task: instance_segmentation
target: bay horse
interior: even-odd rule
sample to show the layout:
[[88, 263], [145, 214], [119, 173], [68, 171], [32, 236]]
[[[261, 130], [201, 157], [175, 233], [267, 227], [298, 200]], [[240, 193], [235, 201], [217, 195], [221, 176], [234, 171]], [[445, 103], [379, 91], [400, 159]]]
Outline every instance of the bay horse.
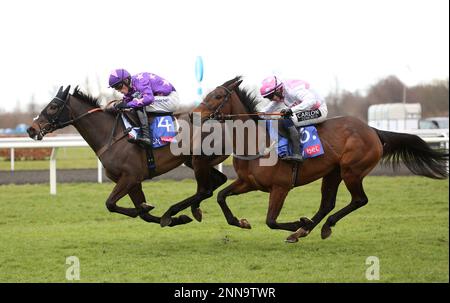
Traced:
[[[325, 153], [318, 157], [307, 159], [300, 165], [296, 166], [293, 162], [278, 160], [274, 166], [262, 166], [258, 164], [259, 159], [246, 160], [241, 157], [233, 157], [233, 163], [237, 176], [236, 180], [218, 193], [217, 200], [229, 225], [244, 228], [252, 228], [246, 219], [237, 219], [226, 204], [227, 196], [237, 195], [257, 190], [270, 193], [266, 224], [272, 229], [279, 229], [294, 231], [285, 241], [290, 242], [297, 242], [299, 237], [307, 236], [334, 208], [338, 189], [342, 179], [351, 195], [351, 200], [349, 204], [327, 218], [321, 230], [322, 239], [328, 238], [332, 232], [331, 227], [348, 214], [369, 203], [363, 187], [363, 180], [379, 162], [390, 165], [396, 170], [401, 161], [413, 174], [438, 179], [448, 178], [448, 153], [431, 149], [420, 137], [410, 134], [384, 131], [373, 128], [357, 118], [347, 116], [329, 119], [316, 126]], [[222, 119], [226, 117], [244, 120], [254, 119], [259, 98], [247, 90], [239, 88], [236, 84], [242, 81], [239, 76], [212, 90], [194, 111], [201, 113], [202, 118]], [[310, 219], [303, 217], [297, 221], [281, 223], [276, 222], [284, 202], [290, 190], [294, 187], [305, 185], [322, 178], [321, 192], [322, 196], [319, 211]], [[266, 145], [269, 146], [269, 136], [267, 135]], [[265, 132], [266, 128], [258, 130]]]
[[[183, 164], [193, 169], [191, 155], [173, 155], [170, 150], [170, 144], [153, 150], [156, 166], [155, 170], [150, 172], [147, 166], [147, 156], [145, 150], [140, 147], [125, 140], [126, 134], [124, 125], [117, 120], [119, 113], [102, 110], [97, 98], [84, 94], [77, 86], [72, 94], [69, 94], [70, 86], [65, 89], [61, 88], [52, 100], [33, 121], [31, 126], [27, 130], [30, 137], [36, 140], [41, 140], [47, 134], [72, 124], [97, 155], [105, 169], [106, 175], [116, 184], [106, 202], [107, 209], [111, 212], [116, 212], [134, 218], [138, 216], [148, 222], [161, 224], [161, 218], [148, 213], [155, 207], [146, 203], [145, 195], [142, 189], [142, 182], [169, 171]], [[212, 195], [212, 191], [227, 181], [227, 177], [212, 166], [201, 168], [206, 174], [206, 185], [202, 182], [205, 178], [198, 181], [198, 188], [194, 201], [200, 201]], [[178, 217], [166, 217], [164, 226], [174, 226], [191, 222], [190, 216], [182, 215]], [[131, 208], [118, 207], [117, 202], [128, 193], [135, 207]], [[195, 219], [202, 220], [197, 213], [199, 209], [192, 208]], [[179, 116], [180, 120], [190, 121], [188, 114]], [[222, 157], [217, 160], [211, 164], [216, 165], [226, 158]], [[208, 195], [203, 194], [206, 190]]]

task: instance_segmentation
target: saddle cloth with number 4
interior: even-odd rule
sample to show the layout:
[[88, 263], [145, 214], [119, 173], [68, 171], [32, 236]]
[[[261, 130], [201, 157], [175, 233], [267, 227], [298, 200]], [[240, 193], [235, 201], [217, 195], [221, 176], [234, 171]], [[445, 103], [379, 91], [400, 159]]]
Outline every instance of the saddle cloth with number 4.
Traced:
[[[172, 142], [175, 142], [175, 137], [177, 133], [176, 120], [172, 115], [166, 115], [164, 116], [155, 116], [152, 122], [149, 126], [149, 128], [152, 139], [153, 148], [157, 148], [162, 147]], [[123, 122], [126, 129], [131, 128], [130, 132], [128, 134], [129, 138], [136, 138], [140, 133], [140, 127], [133, 127], [126, 117], [122, 113], [121, 117]]]

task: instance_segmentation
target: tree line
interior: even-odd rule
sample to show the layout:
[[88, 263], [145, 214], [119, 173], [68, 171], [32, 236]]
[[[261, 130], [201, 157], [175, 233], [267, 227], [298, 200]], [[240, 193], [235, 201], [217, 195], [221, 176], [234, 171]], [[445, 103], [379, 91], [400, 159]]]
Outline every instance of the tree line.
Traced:
[[[406, 103], [420, 103], [422, 107], [422, 117], [425, 118], [435, 116], [449, 116], [449, 80], [438, 80], [410, 87], [406, 87], [396, 76], [391, 75], [378, 81], [378, 82], [372, 85], [363, 93], [359, 90], [352, 92], [345, 90], [328, 94], [326, 98], [330, 117], [348, 115], [357, 117], [367, 122], [368, 108], [372, 104], [403, 102], [404, 99]], [[34, 117], [41, 111], [45, 104], [37, 104], [33, 97], [27, 107], [26, 111], [21, 111], [18, 105], [13, 113], [0, 113], [0, 128], [14, 128], [17, 124], [24, 123], [29, 125]], [[99, 97], [105, 100], [117, 99], [121, 97], [110, 91], [101, 91]], [[92, 94], [92, 85], [87, 78], [84, 87], [85, 91]], [[74, 128], [70, 127], [60, 131], [66, 133], [73, 133], [77, 131]], [[57, 89], [55, 86], [54, 90], [56, 94]]]
[[420, 103], [422, 108], [422, 118], [437, 116], [449, 116], [449, 80], [436, 80], [429, 83], [416, 85], [411, 87], [407, 87], [395, 76], [392, 75], [380, 80], [368, 88], [364, 95], [359, 91], [352, 92], [346, 91], [330, 93], [326, 98], [329, 112], [328, 117], [348, 115], [357, 117], [365, 121], [368, 119], [368, 110], [369, 106], [374, 104], [403, 102], [410, 103]]

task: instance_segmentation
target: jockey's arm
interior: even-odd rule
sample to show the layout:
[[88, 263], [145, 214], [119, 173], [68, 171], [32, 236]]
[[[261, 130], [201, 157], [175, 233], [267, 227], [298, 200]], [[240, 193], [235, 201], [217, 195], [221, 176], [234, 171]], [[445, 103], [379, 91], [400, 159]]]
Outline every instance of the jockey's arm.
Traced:
[[153, 91], [149, 80], [145, 80], [143, 81], [139, 81], [136, 85], [136, 89], [138, 93], [139, 91], [139, 95], [138, 97], [134, 97], [128, 104], [128, 106], [133, 107], [141, 107], [149, 105], [154, 102], [155, 98], [154, 97]]
[[287, 107], [281, 102], [270, 101], [269, 99], [263, 98], [257, 103], [257, 106], [255, 107], [255, 111], [261, 113], [259, 116], [261, 119], [268, 120], [282, 119], [282, 116], [272, 115], [265, 115], [262, 113], [273, 113], [278, 112], [282, 109]]
[[297, 113], [298, 112], [312, 109], [316, 107], [318, 101], [314, 93], [313, 93], [307, 89], [300, 89], [302, 90], [297, 90], [295, 93], [295, 99], [298, 100], [302, 100], [301, 103], [291, 107], [293, 113]]

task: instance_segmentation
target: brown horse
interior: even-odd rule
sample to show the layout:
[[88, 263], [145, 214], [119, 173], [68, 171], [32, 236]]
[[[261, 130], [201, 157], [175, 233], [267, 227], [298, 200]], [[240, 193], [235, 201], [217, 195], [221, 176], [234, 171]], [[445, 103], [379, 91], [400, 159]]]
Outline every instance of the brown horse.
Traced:
[[[288, 237], [287, 242], [297, 242], [298, 238], [308, 235], [321, 220], [334, 209], [339, 184], [343, 180], [351, 196], [350, 204], [328, 217], [322, 228], [321, 237], [325, 239], [331, 235], [331, 228], [346, 215], [368, 203], [368, 199], [363, 188], [363, 180], [380, 161], [392, 165], [394, 169], [402, 162], [415, 174], [432, 178], [443, 179], [448, 177], [448, 154], [433, 150], [419, 136], [378, 130], [353, 117], [338, 117], [327, 120], [316, 126], [324, 149], [324, 154], [318, 157], [305, 160], [300, 166], [288, 161], [279, 161], [273, 166], [262, 166], [258, 164], [259, 159], [247, 160], [234, 157], [233, 164], [238, 177], [234, 182], [219, 192], [217, 200], [229, 224], [243, 228], [252, 228], [246, 219], [237, 220], [226, 203], [226, 197], [257, 190], [270, 193], [269, 204], [266, 223], [271, 229], [281, 229], [296, 232]], [[229, 118], [245, 120], [254, 119], [254, 113], [258, 99], [248, 91], [238, 88], [235, 84], [241, 80], [239, 76], [210, 92], [194, 112], [201, 112], [203, 118]], [[322, 197], [320, 207], [316, 214], [310, 219], [304, 217], [297, 221], [282, 223], [276, 222], [286, 197], [292, 188], [308, 184], [322, 177]], [[266, 132], [265, 128], [258, 131]]]
[[[147, 159], [146, 152], [140, 147], [125, 140], [126, 134], [123, 124], [118, 122], [118, 113], [105, 111], [100, 106], [98, 100], [81, 92], [77, 87], [72, 94], [69, 94], [70, 86], [64, 90], [61, 86], [56, 96], [42, 111], [27, 130], [30, 137], [40, 141], [46, 134], [69, 125], [73, 125], [97, 155], [105, 168], [106, 175], [117, 184], [106, 201], [106, 207], [111, 212], [116, 212], [134, 218], [138, 216], [148, 222], [161, 224], [161, 218], [148, 214], [154, 207], [147, 204], [141, 183], [145, 180], [160, 175], [177, 167], [184, 163], [192, 168], [191, 155], [173, 155], [170, 150], [170, 144], [153, 151], [156, 167], [154, 171], [150, 171], [147, 167]], [[211, 166], [205, 168], [207, 183], [198, 182], [200, 190], [193, 202], [208, 197], [203, 194], [205, 188], [210, 192], [226, 182], [226, 176]], [[188, 223], [193, 220], [184, 214], [178, 217], [166, 218], [166, 225], [171, 226]], [[126, 208], [117, 206], [117, 201], [128, 194], [136, 208]], [[189, 118], [187, 114], [179, 116], [179, 119], [189, 122]], [[198, 218], [194, 207], [193, 214]]]

